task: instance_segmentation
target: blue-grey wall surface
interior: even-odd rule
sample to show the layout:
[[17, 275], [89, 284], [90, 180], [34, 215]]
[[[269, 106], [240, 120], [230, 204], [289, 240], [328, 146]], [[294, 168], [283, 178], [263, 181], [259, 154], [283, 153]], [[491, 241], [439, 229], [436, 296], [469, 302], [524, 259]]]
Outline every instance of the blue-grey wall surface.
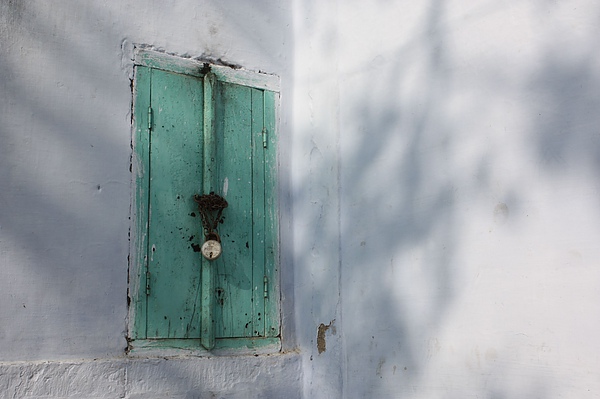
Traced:
[[[600, 5], [591, 0], [422, 1], [355, 1], [277, 0], [179, 1], [100, 0], [88, 1], [0, 1], [0, 271], [0, 388], [8, 397], [245, 398], [596, 398], [600, 393], [600, 359], [596, 337], [600, 334], [600, 175], [600, 54], [596, 50], [600, 29]], [[277, 75], [281, 81], [279, 119], [280, 269], [283, 351], [266, 355], [192, 356], [187, 352], [127, 354], [129, 245], [134, 185], [131, 173], [133, 53], [140, 46], [180, 57], [237, 65], [247, 70]]]

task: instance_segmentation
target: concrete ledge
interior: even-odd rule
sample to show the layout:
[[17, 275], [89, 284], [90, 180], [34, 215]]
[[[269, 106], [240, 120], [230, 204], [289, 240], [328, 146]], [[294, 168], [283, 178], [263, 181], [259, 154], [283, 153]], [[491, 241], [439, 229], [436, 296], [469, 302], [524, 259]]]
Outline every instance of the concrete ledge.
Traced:
[[163, 358], [124, 358], [55, 362], [34, 362], [0, 363], [0, 390], [5, 398], [205, 398], [288, 398], [293, 399], [302, 397], [302, 381], [300, 355], [295, 353], [260, 356], [197, 357]]

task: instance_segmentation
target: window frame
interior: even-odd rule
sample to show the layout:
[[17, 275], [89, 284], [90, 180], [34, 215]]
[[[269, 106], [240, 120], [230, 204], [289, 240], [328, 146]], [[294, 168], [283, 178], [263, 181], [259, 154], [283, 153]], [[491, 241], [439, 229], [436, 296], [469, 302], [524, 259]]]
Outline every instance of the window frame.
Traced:
[[129, 267], [128, 302], [129, 306], [128, 329], [128, 353], [133, 355], [150, 351], [177, 355], [183, 351], [195, 355], [241, 354], [248, 353], [254, 354], [279, 352], [281, 348], [281, 296], [279, 278], [280, 255], [279, 250], [279, 237], [278, 168], [277, 132], [279, 131], [279, 98], [280, 92], [279, 77], [221, 65], [208, 64], [211, 73], [217, 81], [259, 89], [273, 93], [274, 132], [268, 136], [269, 145], [275, 147], [269, 167], [276, 183], [273, 189], [274, 235], [275, 252], [273, 270], [264, 273], [269, 273], [269, 296], [274, 299], [269, 302], [269, 313], [274, 316], [277, 329], [277, 335], [251, 338], [221, 338], [216, 340], [212, 349], [205, 349], [198, 338], [186, 339], [182, 338], [158, 339], [136, 338], [136, 322], [140, 323], [140, 317], [145, 317], [144, 293], [146, 284], [146, 272], [147, 222], [147, 186], [143, 160], [149, 158], [140, 142], [140, 134], [148, 134], [148, 111], [137, 108], [137, 88], [136, 69], [140, 66], [201, 78], [205, 77], [207, 70], [207, 63], [197, 60], [179, 57], [143, 48], [135, 48], [134, 53], [134, 80], [132, 86], [132, 153], [131, 170], [133, 177], [133, 191], [131, 211], [131, 231]]

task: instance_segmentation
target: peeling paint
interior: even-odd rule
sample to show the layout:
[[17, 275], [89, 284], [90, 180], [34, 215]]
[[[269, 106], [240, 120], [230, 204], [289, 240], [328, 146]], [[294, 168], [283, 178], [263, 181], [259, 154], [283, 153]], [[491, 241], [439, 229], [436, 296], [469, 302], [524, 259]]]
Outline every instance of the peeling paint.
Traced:
[[226, 177], [224, 178], [223, 187], [223, 196], [227, 196], [228, 188], [228, 178]]
[[317, 345], [318, 353], [320, 354], [326, 351], [326, 342], [325, 335], [326, 337], [326, 333], [331, 327], [332, 334], [336, 335], [336, 329], [334, 323], [335, 323], [335, 319], [334, 319], [327, 325], [321, 323], [318, 328], [317, 337]]

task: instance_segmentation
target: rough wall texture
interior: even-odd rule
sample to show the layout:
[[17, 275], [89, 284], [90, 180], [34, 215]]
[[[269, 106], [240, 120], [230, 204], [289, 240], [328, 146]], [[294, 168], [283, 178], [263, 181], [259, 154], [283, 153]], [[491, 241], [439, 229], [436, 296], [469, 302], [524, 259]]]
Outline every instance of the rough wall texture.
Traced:
[[[0, 263], [0, 389], [16, 397], [162, 397], [305, 397], [310, 398], [422, 398], [597, 397], [600, 391], [597, 338], [600, 334], [600, 248], [599, 160], [600, 56], [595, 49], [600, 27], [600, 7], [592, 0], [561, 2], [541, 0], [474, 1], [232, 1], [4, 1], [0, 3]], [[261, 357], [154, 359], [126, 358], [127, 266], [131, 188], [130, 163], [131, 51], [139, 43], [184, 56], [219, 59], [282, 77], [280, 160], [282, 279], [284, 347], [299, 353]]]
[[[126, 357], [128, 240], [132, 188], [130, 171], [132, 58], [134, 45], [144, 45], [185, 56], [234, 63], [251, 70], [276, 73], [286, 86], [291, 68], [291, 10], [276, 2], [223, 2], [171, 1], [150, 2], [133, 0], [80, 2], [64, 1], [0, 1], [0, 266], [3, 278], [0, 284], [0, 364], [0, 397], [145, 397], [258, 397], [262, 398], [297, 397], [301, 394], [301, 373], [296, 354], [254, 356], [166, 359], [131, 359]], [[288, 350], [294, 341], [284, 339]]]
[[3, 398], [51, 398], [166, 398], [301, 398], [301, 391], [295, 383], [301, 372], [299, 359], [295, 354], [253, 357], [183, 358], [164, 358], [146, 359], [130, 358], [60, 362], [40, 362], [5, 364], [0, 365], [0, 386]]
[[600, 209], [599, 194], [600, 57], [595, 49], [600, 27], [600, 7], [594, 1], [430, 1], [418, 2], [301, 2], [295, 12], [296, 45], [295, 98], [295, 193], [295, 235], [297, 296], [303, 296], [299, 331], [304, 354], [305, 389], [308, 397], [497, 398], [522, 397], [598, 397], [600, 389], [598, 346], [600, 301]]

